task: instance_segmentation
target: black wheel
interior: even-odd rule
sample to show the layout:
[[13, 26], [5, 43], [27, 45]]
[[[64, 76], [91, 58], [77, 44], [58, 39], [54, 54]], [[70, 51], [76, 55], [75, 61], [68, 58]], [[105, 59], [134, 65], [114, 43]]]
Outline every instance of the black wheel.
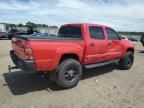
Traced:
[[80, 79], [82, 74], [82, 69], [81, 64], [77, 61], [73, 59], [66, 59], [68, 60], [64, 60], [58, 67], [56, 71], [57, 75], [56, 76], [56, 82], [60, 87], [67, 88], [71, 88], [75, 86], [76, 86]]
[[121, 59], [118, 63], [118, 64], [121, 70], [122, 69], [127, 70], [131, 68], [133, 64], [134, 60], [134, 53], [130, 51], [128, 51], [125, 56], [125, 57]]

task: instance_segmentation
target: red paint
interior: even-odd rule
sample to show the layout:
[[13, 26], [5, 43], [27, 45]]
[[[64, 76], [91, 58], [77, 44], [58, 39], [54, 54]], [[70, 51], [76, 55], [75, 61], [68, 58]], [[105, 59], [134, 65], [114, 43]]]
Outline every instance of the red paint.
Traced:
[[[49, 72], [50, 71], [54, 71], [57, 67], [59, 63], [62, 56], [66, 54], [73, 54], [78, 56], [80, 64], [91, 64], [108, 60], [120, 58], [123, 58], [128, 48], [134, 49], [134, 45], [130, 41], [126, 40], [108, 40], [106, 30], [104, 29], [109, 28], [111, 28], [103, 25], [93, 24], [67, 24], [62, 26], [79, 26], [81, 27], [83, 40], [76, 41], [74, 40], [66, 41], [60, 40], [62, 41], [42, 40], [44, 41], [38, 40], [31, 40], [26, 42], [32, 50], [32, 55], [31, 55], [35, 62], [37, 72], [38, 71], [45, 71]], [[90, 37], [89, 30], [89, 26], [95, 26], [102, 27], [104, 32], [105, 38], [104, 40], [99, 40], [93, 39]], [[27, 59], [25, 52], [25, 50], [21, 47], [19, 47], [14, 44], [12, 44], [13, 49], [18, 56], [19, 57], [22, 59]], [[19, 42], [23, 43], [24, 45], [25, 41], [23, 40], [17, 42], [20, 44]]]

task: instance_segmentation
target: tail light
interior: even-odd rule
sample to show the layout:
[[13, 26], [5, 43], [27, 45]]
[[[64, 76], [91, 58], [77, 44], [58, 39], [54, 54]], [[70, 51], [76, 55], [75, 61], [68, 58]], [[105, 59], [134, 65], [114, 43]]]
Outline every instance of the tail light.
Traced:
[[25, 58], [29, 60], [33, 60], [34, 58], [33, 57], [32, 50], [28, 42], [25, 40], [14, 38], [12, 38], [12, 44], [15, 44], [21, 48], [24, 49], [25, 57]]
[[24, 47], [24, 51], [26, 55], [26, 59], [33, 60], [34, 58], [33, 59], [32, 49], [31, 49], [29, 44], [26, 42]]

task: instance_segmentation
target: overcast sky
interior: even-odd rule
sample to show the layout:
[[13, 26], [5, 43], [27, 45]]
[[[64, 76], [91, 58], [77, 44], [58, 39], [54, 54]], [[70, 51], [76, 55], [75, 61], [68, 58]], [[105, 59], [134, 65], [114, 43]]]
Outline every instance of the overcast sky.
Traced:
[[67, 23], [78, 23], [82, 22], [93, 23], [104, 24], [112, 27], [120, 31], [143, 31], [144, 33], [144, 0], [0, 0], [0, 22], [11, 23], [24, 23], [28, 21], [31, 21], [37, 23], [41, 23], [51, 25], [59, 25]]

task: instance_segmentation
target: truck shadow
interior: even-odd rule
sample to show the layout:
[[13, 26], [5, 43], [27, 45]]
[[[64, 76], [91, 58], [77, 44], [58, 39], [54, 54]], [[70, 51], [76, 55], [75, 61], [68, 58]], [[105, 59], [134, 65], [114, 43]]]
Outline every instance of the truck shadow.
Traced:
[[44, 76], [39, 74], [30, 74], [24, 73], [20, 71], [17, 71], [13, 72], [5, 73], [3, 74], [6, 84], [4, 84], [4, 86], [8, 86], [10, 90], [13, 94], [14, 95], [20, 95], [25, 94], [29, 92], [31, 92], [45, 90], [49, 91], [50, 90], [54, 91], [61, 90], [61, 88], [57, 86], [56, 85], [56, 84], [50, 81], [49, 77], [46, 77], [49, 75]]
[[[18, 71], [13, 72], [5, 73], [3, 74], [6, 84], [3, 84], [3, 86], [8, 86], [13, 95], [22, 95], [27, 93], [30, 92], [45, 90], [47, 90], [48, 92], [55, 91], [65, 90], [63, 89], [58, 86], [53, 82], [51, 82], [48, 76], [49, 75], [47, 75], [43, 77], [41, 76], [43, 75], [37, 74], [28, 74]], [[115, 69], [117, 68], [113, 65], [107, 65], [109, 66], [98, 67], [100, 68], [87, 69], [89, 70], [84, 69], [83, 71], [83, 75], [81, 80], [85, 80], [85, 79], [93, 77], [107, 73], [111, 72]]]

